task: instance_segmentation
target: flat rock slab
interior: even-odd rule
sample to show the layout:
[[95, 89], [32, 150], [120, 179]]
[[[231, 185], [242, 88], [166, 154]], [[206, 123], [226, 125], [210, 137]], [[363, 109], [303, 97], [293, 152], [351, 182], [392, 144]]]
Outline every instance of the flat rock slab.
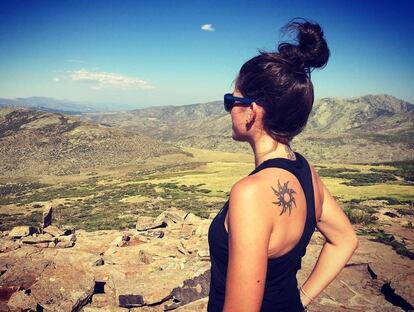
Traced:
[[[414, 291], [408, 290], [413, 287], [413, 280], [409, 277], [413, 275], [414, 263], [409, 259], [399, 255], [389, 246], [376, 242], [371, 241], [364, 237], [360, 237], [360, 242], [359, 247], [348, 262], [348, 266], [344, 268], [334, 281], [308, 306], [311, 311], [319, 311], [323, 312], [334, 311], [377, 311], [380, 306], [382, 311], [401, 311], [402, 308], [387, 300], [382, 292], [384, 285], [390, 282], [397, 294], [398, 294], [411, 304], [414, 298]], [[322, 236], [319, 232], [315, 232], [312, 238], [312, 242], [307, 248], [306, 254], [302, 260], [302, 268], [298, 273], [298, 284], [302, 285], [310, 273], [323, 245], [324, 240]], [[403, 276], [408, 276], [404, 280]], [[394, 285], [391, 281], [395, 281]]]
[[31, 290], [31, 295], [39, 305], [43, 307], [47, 311], [77, 311], [86, 304], [86, 303], [92, 295], [94, 291], [95, 282], [93, 274], [89, 272], [77, 270], [67, 266], [50, 266], [45, 269], [35, 284], [32, 285]]

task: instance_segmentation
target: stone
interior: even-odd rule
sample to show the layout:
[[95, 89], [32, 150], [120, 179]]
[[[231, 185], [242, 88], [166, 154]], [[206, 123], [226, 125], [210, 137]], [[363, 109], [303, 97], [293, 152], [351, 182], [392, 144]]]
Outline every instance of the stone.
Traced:
[[105, 264], [104, 259], [102, 258], [97, 259], [92, 265], [95, 266], [101, 266]]
[[130, 308], [135, 307], [139, 307], [145, 305], [145, 303], [142, 295], [124, 294], [126, 295], [119, 295], [119, 305], [122, 307]]
[[140, 250], [139, 253], [139, 259], [142, 263], [147, 264], [148, 264], [152, 261], [151, 257], [152, 258], [148, 253], [143, 250]]
[[7, 304], [12, 311], [25, 311], [29, 310], [36, 311], [37, 302], [36, 301], [32, 296], [28, 294], [30, 292], [26, 291], [15, 291], [11, 296]]
[[156, 228], [162, 227], [166, 227], [167, 225], [167, 223], [163, 220], [159, 221], [158, 223], [156, 222], [154, 217], [144, 216], [139, 216], [136, 223], [136, 230], [140, 231], [144, 231]]
[[76, 241], [76, 236], [75, 234], [71, 234], [66, 236], [61, 236], [58, 238], [59, 240], [56, 245], [57, 248], [68, 248], [73, 247]]
[[198, 225], [203, 219], [190, 212], [185, 218], [185, 223], [193, 225]]
[[395, 213], [388, 211], [383, 214], [392, 218], [399, 218], [399, 216]]
[[[52, 235], [53, 237], [57, 237], [65, 235], [65, 234], [65, 232], [57, 227], [57, 226], [50, 225], [44, 228], [43, 227], [43, 232]], [[66, 234], [66, 235], [70, 235], [68, 234]]]
[[18, 241], [15, 241], [7, 238], [4, 238], [0, 239], [0, 253], [4, 253], [15, 250], [16, 249], [21, 247]]
[[89, 306], [85, 306], [82, 311], [85, 312], [128, 312], [128, 309], [123, 308], [118, 306], [103, 306], [97, 307]]
[[173, 207], [161, 213], [155, 220], [156, 224], [164, 222], [165, 223], [169, 226], [173, 225], [173, 224], [185, 222], [184, 221], [188, 213], [175, 207]]
[[214, 219], [217, 214], [217, 212], [211, 212], [213, 213], [209, 213], [208, 219], [212, 220], [213, 219]]
[[195, 301], [183, 306], [178, 307], [174, 312], [184, 312], [207, 311], [208, 299], [210, 298], [206, 297]]
[[29, 244], [47, 243], [54, 242], [55, 239], [52, 236], [52, 235], [45, 233], [47, 234], [39, 234], [35, 236], [31, 236], [23, 237], [22, 239], [22, 243]]
[[393, 278], [390, 283], [390, 288], [393, 289], [396, 295], [399, 296], [405, 300], [409, 305], [414, 306], [414, 272], [412, 269], [411, 272], [407, 272], [399, 274], [393, 277]]
[[185, 305], [189, 303], [205, 297], [209, 295], [210, 275], [210, 270], [209, 270], [200, 275], [183, 281], [182, 285], [173, 289], [171, 293], [174, 299], [179, 301], [181, 305]]
[[16, 239], [31, 235], [39, 233], [38, 229], [32, 226], [15, 226], [9, 233], [9, 237]]
[[204, 257], [205, 258], [210, 257], [209, 250], [208, 248], [204, 248], [206, 249], [201, 249], [197, 250], [197, 255], [202, 258]]
[[211, 221], [207, 219], [208, 220], [203, 220], [201, 224], [198, 225], [195, 231], [194, 235], [201, 237], [209, 235], [208, 234], [209, 229], [211, 222]]
[[146, 274], [137, 271], [133, 272], [111, 272], [110, 280], [113, 284], [116, 291], [116, 296], [119, 306], [128, 308], [159, 303], [165, 300], [169, 297], [175, 279], [171, 278], [173, 274], [162, 274], [162, 279], [158, 273], [158, 272]]
[[52, 223], [52, 210], [53, 210], [51, 205], [47, 205], [44, 209], [43, 211], [42, 222], [42, 228], [45, 228], [51, 225]]
[[54, 265], [56, 266], [48, 266], [40, 275], [35, 283], [31, 286], [31, 294], [38, 304], [39, 304], [43, 307], [45, 311], [79, 311], [90, 299], [94, 292], [95, 282], [93, 274], [89, 271], [82, 269], [83, 267], [78, 265], [76, 266]]
[[141, 232], [140, 235], [147, 238], [163, 238], [164, 236], [164, 232], [160, 230], [147, 230], [149, 231]]

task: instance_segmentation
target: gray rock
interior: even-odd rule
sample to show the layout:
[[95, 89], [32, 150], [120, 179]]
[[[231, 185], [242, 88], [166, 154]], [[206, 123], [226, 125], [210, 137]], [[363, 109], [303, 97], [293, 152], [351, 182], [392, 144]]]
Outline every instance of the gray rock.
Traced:
[[54, 239], [52, 235], [45, 233], [47, 234], [39, 234], [35, 236], [34, 235], [32, 236], [23, 237], [22, 239], [22, 243], [28, 244], [32, 244], [47, 243], [54, 242], [55, 238]]
[[94, 277], [92, 273], [84, 270], [81, 266], [57, 266], [48, 266], [37, 279], [36, 283], [31, 286], [31, 294], [38, 304], [39, 304], [43, 307], [45, 311], [78, 311], [88, 302], [94, 291], [95, 283]]
[[75, 234], [71, 234], [66, 236], [61, 236], [58, 238], [59, 240], [56, 245], [57, 248], [68, 248], [73, 247], [76, 241], [76, 236]]
[[142, 236], [148, 238], [163, 238], [164, 236], [164, 232], [160, 230], [147, 230], [149, 231], [140, 232], [140, 236]]
[[199, 225], [202, 220], [203, 219], [190, 212], [185, 218], [185, 223], [193, 225]]
[[51, 225], [52, 223], [52, 206], [48, 205], [44, 208], [43, 212], [42, 223], [42, 227], [45, 228]]
[[164, 222], [169, 226], [174, 224], [177, 223], [183, 223], [188, 213], [185, 211], [173, 207], [161, 213], [155, 220], [156, 224]]
[[156, 222], [154, 217], [144, 216], [139, 216], [136, 223], [136, 230], [139, 231], [144, 231], [156, 228], [165, 227], [167, 226], [167, 223], [163, 220], [159, 221], [158, 223]]
[[207, 271], [200, 275], [190, 279], [184, 280], [182, 285], [173, 289], [171, 293], [174, 299], [178, 300], [180, 302], [180, 306], [185, 305], [189, 303], [205, 297], [209, 295], [210, 275], [210, 270]]
[[119, 305], [122, 307], [130, 308], [135, 307], [139, 307], [145, 305], [145, 303], [142, 295], [136, 295], [129, 294], [125, 295], [120, 295], [119, 298]]
[[46, 227], [43, 230], [44, 233], [47, 233], [53, 236], [53, 237], [57, 237], [61, 236], [65, 234], [63, 230], [60, 229], [56, 226], [50, 225]]
[[180, 312], [184, 312], [207, 311], [208, 299], [210, 298], [206, 297], [195, 301], [183, 306], [181, 306], [177, 309], [173, 311]]
[[39, 233], [38, 229], [32, 226], [16, 226], [18, 227], [14, 227], [9, 233], [9, 237], [16, 239], [27, 236], [37, 233]]
[[26, 292], [28, 291], [15, 291], [17, 292], [13, 293], [9, 300], [7, 304], [12, 311], [36, 311], [36, 309], [37, 303], [35, 299]]

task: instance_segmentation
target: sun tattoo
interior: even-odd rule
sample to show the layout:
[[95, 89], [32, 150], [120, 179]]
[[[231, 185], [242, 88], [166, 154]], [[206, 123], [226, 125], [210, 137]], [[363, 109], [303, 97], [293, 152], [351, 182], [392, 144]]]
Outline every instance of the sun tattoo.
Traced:
[[293, 189], [289, 189], [288, 186], [289, 181], [288, 181], [282, 185], [281, 186], [280, 181], [278, 178], [278, 190], [275, 190], [271, 185], [271, 187], [275, 194], [278, 198], [278, 202], [271, 202], [273, 203], [282, 206], [282, 210], [280, 214], [281, 216], [288, 208], [289, 210], [289, 215], [290, 215], [293, 203], [296, 207], [296, 204], [295, 199], [293, 194], [297, 194], [296, 193]]

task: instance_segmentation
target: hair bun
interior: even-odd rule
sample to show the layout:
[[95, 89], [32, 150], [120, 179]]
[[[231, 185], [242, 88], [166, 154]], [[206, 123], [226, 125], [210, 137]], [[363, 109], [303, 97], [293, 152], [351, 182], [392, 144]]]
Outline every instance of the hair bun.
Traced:
[[320, 68], [326, 65], [330, 55], [330, 52], [322, 30], [319, 24], [310, 22], [304, 19], [300, 22], [295, 19], [286, 25], [283, 29], [285, 32], [296, 33], [296, 44], [285, 42], [279, 44], [278, 49], [280, 56], [289, 62], [296, 68], [302, 70], [309, 70], [312, 68]]

